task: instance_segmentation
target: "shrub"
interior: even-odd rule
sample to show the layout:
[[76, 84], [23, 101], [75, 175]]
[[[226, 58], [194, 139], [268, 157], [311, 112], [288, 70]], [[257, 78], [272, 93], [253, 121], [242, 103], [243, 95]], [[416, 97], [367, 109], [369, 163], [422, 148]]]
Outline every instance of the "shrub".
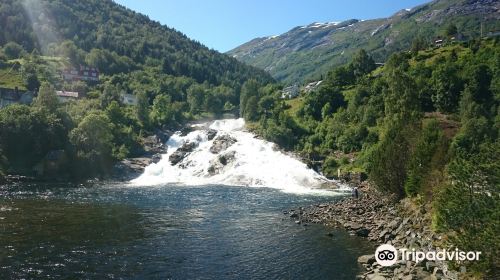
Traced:
[[370, 179], [372, 180], [381, 191], [388, 192], [396, 194], [400, 198], [404, 196], [404, 188], [403, 188], [407, 175], [407, 167], [410, 157], [410, 144], [408, 139], [412, 139], [413, 130], [411, 126], [396, 125], [390, 127], [383, 138], [373, 149], [368, 157], [367, 167]]
[[409, 163], [408, 172], [408, 178], [405, 183], [404, 188], [407, 196], [413, 196], [421, 192], [421, 188], [426, 176], [428, 175], [431, 167], [431, 161], [439, 142], [443, 140], [443, 136], [437, 120], [433, 120], [424, 126], [418, 138], [412, 155]]
[[335, 158], [330, 156], [325, 159], [322, 166], [322, 170], [323, 174], [329, 177], [335, 177], [337, 174], [337, 170], [340, 165], [339, 164]]

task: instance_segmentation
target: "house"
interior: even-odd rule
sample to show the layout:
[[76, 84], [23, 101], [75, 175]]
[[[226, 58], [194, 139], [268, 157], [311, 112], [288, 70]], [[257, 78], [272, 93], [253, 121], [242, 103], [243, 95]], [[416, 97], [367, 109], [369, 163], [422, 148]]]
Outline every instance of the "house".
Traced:
[[15, 89], [1, 88], [0, 89], [0, 108], [3, 108], [11, 104], [20, 103], [20, 104], [31, 105], [31, 102], [32, 104], [34, 98], [37, 94], [36, 92], [30, 91], [23, 92], [19, 91], [17, 87]]
[[99, 72], [97, 68], [96, 68], [80, 65], [79, 68], [69, 68], [63, 69], [61, 74], [63, 79], [68, 82], [79, 81], [99, 82]]
[[434, 42], [435, 47], [439, 47], [438, 48], [443, 46], [444, 42], [444, 40], [442, 39], [438, 39], [434, 41]]
[[294, 84], [294, 85], [287, 87], [282, 90], [282, 93], [281, 98], [284, 99], [289, 99], [297, 97], [299, 94], [299, 88], [297, 84]]
[[82, 97], [78, 92], [62, 91], [56, 91], [56, 94], [60, 102], [64, 103], [81, 98]]
[[304, 87], [304, 91], [305, 93], [309, 93], [316, 90], [323, 81], [319, 80], [321, 81], [317, 81], [309, 83]]
[[126, 105], [133, 105], [133, 106], [137, 105], [137, 99], [135, 95], [131, 94], [129, 94], [122, 92], [121, 95], [122, 103]]

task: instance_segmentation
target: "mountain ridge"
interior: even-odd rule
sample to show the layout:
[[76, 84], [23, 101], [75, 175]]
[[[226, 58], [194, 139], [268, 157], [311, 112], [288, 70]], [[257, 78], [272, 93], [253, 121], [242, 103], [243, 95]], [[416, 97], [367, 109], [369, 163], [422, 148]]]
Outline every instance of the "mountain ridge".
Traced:
[[303, 82], [309, 78], [317, 78], [332, 67], [344, 64], [349, 61], [356, 51], [362, 48], [367, 50], [377, 62], [382, 62], [393, 52], [408, 49], [414, 39], [418, 36], [425, 38], [429, 43], [441, 34], [447, 25], [453, 23], [457, 25], [461, 37], [469, 39], [479, 35], [481, 22], [485, 31], [500, 30], [499, 2], [494, 0], [436, 0], [408, 9], [403, 9], [397, 12], [390, 17], [366, 20], [351, 19], [336, 24], [328, 23], [314, 23], [304, 26], [297, 26], [278, 36], [260, 37], [243, 44], [226, 53], [241, 61], [265, 70], [278, 80], [288, 84], [298, 82]]

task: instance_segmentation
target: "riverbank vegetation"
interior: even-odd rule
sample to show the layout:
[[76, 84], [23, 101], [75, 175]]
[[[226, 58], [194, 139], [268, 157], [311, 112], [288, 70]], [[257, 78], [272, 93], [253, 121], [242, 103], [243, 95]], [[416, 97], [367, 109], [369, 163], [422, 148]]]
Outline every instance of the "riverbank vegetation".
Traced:
[[[331, 70], [318, 89], [295, 100], [282, 100], [278, 92], [269, 95], [269, 85], [245, 94], [251, 98], [241, 99], [242, 116], [255, 123], [251, 126], [260, 134], [286, 148], [302, 154], [312, 164], [323, 163], [319, 168], [327, 175], [336, 177], [338, 167], [343, 172], [349, 171], [362, 172], [383, 192], [394, 194], [399, 198], [409, 197], [429, 207], [433, 220], [434, 230], [448, 233], [448, 241], [462, 250], [481, 250], [484, 257], [478, 262], [468, 264], [473, 271], [488, 273], [498, 268], [498, 254], [500, 245], [498, 220], [500, 211], [500, 144], [499, 140], [500, 116], [500, 49], [498, 39], [472, 41], [433, 49], [418, 50], [393, 54], [383, 67], [377, 68], [368, 54], [362, 50], [349, 64]], [[247, 91], [257, 87], [248, 83], [242, 86]]]

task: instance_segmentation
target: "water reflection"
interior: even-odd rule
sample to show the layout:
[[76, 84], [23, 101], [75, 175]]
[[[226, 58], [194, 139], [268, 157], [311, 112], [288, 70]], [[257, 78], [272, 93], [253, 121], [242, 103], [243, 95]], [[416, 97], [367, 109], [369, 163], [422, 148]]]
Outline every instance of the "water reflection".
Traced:
[[91, 260], [101, 253], [101, 248], [111, 248], [107, 253], [113, 255], [123, 254], [125, 249], [131, 241], [144, 238], [143, 225], [144, 221], [135, 207], [122, 204], [99, 204], [70, 202], [61, 200], [21, 199], [0, 199], [0, 275], [2, 279], [24, 277], [43, 276], [47, 270], [51, 276], [58, 275], [57, 270], [64, 271], [71, 270], [73, 266], [81, 270], [87, 260], [89, 264], [84, 273], [92, 271], [97, 264]]

